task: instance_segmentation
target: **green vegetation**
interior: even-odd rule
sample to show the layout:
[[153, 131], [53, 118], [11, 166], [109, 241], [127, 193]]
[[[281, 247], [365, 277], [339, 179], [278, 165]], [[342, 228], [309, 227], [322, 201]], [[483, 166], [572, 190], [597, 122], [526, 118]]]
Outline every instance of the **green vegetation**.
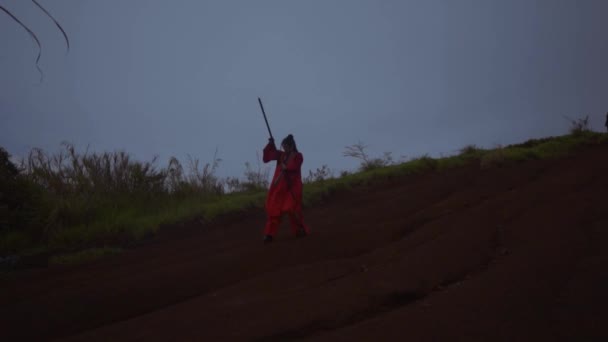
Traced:
[[[390, 159], [383, 159], [376, 163], [384, 166], [373, 167], [369, 161], [378, 160], [382, 158], [369, 158], [364, 151], [365, 146], [360, 143], [355, 148], [359, 156], [366, 156], [361, 158], [348, 154], [362, 160], [359, 173], [341, 175], [341, 177], [321, 180], [308, 184], [305, 188], [304, 201], [305, 205], [310, 205], [337, 190], [349, 189], [355, 186], [372, 184], [384, 181], [388, 179], [434, 171], [440, 171], [468, 164], [478, 165], [480, 168], [499, 167], [507, 164], [532, 160], [557, 158], [568, 154], [583, 146], [608, 143], [608, 135], [586, 130], [562, 136], [539, 139], [531, 139], [522, 144], [513, 145], [491, 149], [482, 149], [472, 145], [467, 146], [461, 149], [458, 155], [435, 159], [426, 155], [396, 164]], [[346, 152], [353, 152], [352, 148]]]
[[118, 254], [123, 251], [119, 248], [109, 248], [105, 247], [103, 248], [93, 248], [80, 251], [79, 252], [62, 254], [51, 257], [49, 263], [54, 265], [69, 264], [77, 264], [89, 262], [100, 258], [106, 256]]
[[[33, 254], [43, 252], [58, 255], [52, 259], [52, 263], [78, 262], [104, 255], [118, 253], [121, 249], [107, 246], [120, 246], [152, 235], [162, 226], [194, 219], [202, 219], [207, 222], [220, 216], [254, 208], [263, 208], [268, 182], [268, 170], [246, 164], [245, 179], [220, 179], [214, 175], [220, 161], [216, 154], [213, 162], [200, 167], [198, 160], [188, 159], [188, 175], [179, 161], [173, 157], [166, 168], [156, 169], [154, 160], [150, 162], [133, 161], [125, 152], [101, 153], [79, 153], [70, 144], [64, 144], [64, 152], [50, 156], [38, 149], [32, 150], [29, 156], [18, 168], [5, 150], [0, 148], [0, 256]], [[423, 156], [403, 162], [395, 162], [388, 153], [382, 158], [369, 158], [361, 143], [347, 150], [344, 155], [361, 159], [360, 171], [354, 173], [342, 172], [337, 178], [326, 165], [305, 177], [304, 205], [311, 206], [335, 192], [362, 185], [372, 185], [392, 178], [444, 170], [468, 164], [483, 168], [496, 167], [524, 161], [559, 157], [572, 152], [581, 146], [608, 143], [608, 135], [593, 132], [583, 129], [564, 136], [530, 140], [520, 144], [488, 149], [482, 149], [472, 145], [465, 147], [456, 155], [437, 159]], [[65, 254], [76, 249], [83, 252]]]

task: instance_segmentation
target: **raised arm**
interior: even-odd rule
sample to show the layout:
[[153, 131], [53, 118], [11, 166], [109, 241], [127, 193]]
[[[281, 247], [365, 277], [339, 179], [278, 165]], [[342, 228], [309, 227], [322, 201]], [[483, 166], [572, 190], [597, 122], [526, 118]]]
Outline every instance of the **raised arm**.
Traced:
[[280, 157], [281, 151], [277, 150], [273, 139], [269, 139], [269, 141], [263, 151], [263, 162], [266, 163], [273, 160], [278, 160]]

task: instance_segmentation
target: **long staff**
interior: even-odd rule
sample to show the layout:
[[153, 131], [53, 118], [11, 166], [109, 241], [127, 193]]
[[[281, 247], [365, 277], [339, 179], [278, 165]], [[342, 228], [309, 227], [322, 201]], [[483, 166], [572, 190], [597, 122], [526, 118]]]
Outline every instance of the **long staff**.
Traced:
[[263, 114], [266, 125], [270, 136], [273, 140], [273, 137], [265, 112], [261, 99], [258, 96], [258, 101]]

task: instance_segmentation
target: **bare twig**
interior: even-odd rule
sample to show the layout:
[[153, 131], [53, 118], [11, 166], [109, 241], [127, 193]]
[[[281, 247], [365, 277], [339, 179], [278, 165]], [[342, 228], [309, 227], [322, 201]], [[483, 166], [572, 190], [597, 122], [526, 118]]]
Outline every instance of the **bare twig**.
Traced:
[[35, 4], [51, 19], [62, 33], [66, 42], [67, 48], [68, 53], [70, 49], [70, 43], [68, 37], [66, 33], [62, 27], [56, 19], [42, 6], [35, 0], [31, 1]]
[[39, 61], [41, 57], [42, 46], [38, 38], [35, 33], [24, 24], [15, 16], [9, 11], [7, 9], [0, 5], [0, 10], [4, 11], [7, 15], [8, 15], [17, 23], [28, 32], [30, 36], [34, 39], [38, 47], [38, 54], [36, 60], [36, 67], [38, 70], [40, 74], [40, 81], [44, 80], [44, 75], [39, 65]]

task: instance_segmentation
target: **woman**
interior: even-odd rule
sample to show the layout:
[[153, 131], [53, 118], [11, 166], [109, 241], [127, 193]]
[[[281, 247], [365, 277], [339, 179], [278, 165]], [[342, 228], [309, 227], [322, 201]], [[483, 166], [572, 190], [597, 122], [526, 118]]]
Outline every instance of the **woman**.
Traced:
[[302, 193], [301, 166], [303, 162], [303, 156], [297, 149], [295, 141], [291, 133], [282, 141], [281, 146], [284, 151], [277, 150], [273, 138], [270, 138], [268, 143], [263, 151], [263, 158], [264, 164], [276, 159], [277, 163], [266, 201], [267, 221], [264, 231], [264, 242], [272, 242], [273, 238], [277, 231], [281, 218], [282, 214], [287, 213], [290, 218], [291, 231], [298, 237], [303, 237], [309, 234], [309, 228], [303, 223], [302, 206]]

